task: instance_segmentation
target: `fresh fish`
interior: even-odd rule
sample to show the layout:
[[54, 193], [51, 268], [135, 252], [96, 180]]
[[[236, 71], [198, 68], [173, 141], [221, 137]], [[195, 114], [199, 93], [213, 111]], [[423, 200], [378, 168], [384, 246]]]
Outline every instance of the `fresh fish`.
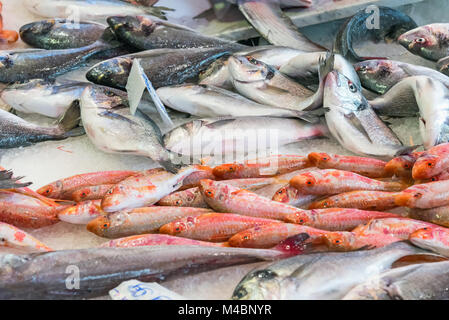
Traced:
[[312, 202], [316, 200], [320, 196], [305, 194], [303, 194], [293, 187], [289, 185], [286, 185], [281, 188], [273, 195], [272, 200], [286, 204], [291, 206], [300, 207], [300, 208], [308, 205]]
[[[375, 6], [362, 9], [353, 16], [347, 19], [342, 25], [336, 37], [334, 44], [335, 50], [347, 59], [353, 61], [360, 61], [368, 59], [367, 57], [361, 57], [353, 50], [353, 44], [367, 40], [378, 41], [384, 39], [387, 41], [396, 41], [400, 35], [407, 31], [417, 27], [417, 24], [407, 15], [397, 10], [388, 7], [380, 6]], [[376, 21], [380, 26], [375, 27]], [[371, 8], [373, 10], [366, 10]]]
[[395, 175], [396, 177], [407, 178], [412, 178], [412, 169], [416, 161], [424, 152], [412, 152], [412, 153], [396, 157], [389, 161], [385, 166], [385, 170], [389, 176]]
[[148, 157], [155, 161], [171, 172], [176, 172], [180, 167], [172, 162], [177, 161], [172, 154], [162, 146], [161, 133], [159, 128], [150, 118], [139, 111], [135, 116], [131, 115], [127, 99], [126, 93], [116, 90], [104, 87], [90, 86], [82, 94], [80, 102], [83, 125], [89, 138], [96, 147], [104, 152], [113, 153], [119, 153], [139, 155]]
[[113, 184], [103, 184], [101, 185], [82, 187], [72, 192], [71, 199], [77, 202], [92, 200], [102, 199], [105, 194], [115, 185]]
[[290, 185], [294, 187], [302, 193], [320, 195], [326, 195], [337, 194], [345, 192], [362, 190], [381, 191], [399, 191], [407, 187], [403, 183], [397, 182], [381, 181], [362, 176], [352, 172], [332, 169], [326, 169], [302, 173], [294, 177], [290, 181]]
[[105, 215], [101, 207], [101, 199], [96, 200], [90, 200], [82, 202], [63, 210], [58, 214], [58, 218], [63, 221], [73, 224], [78, 224], [85, 225], [94, 219], [102, 215]]
[[60, 118], [68, 110], [75, 100], [79, 99], [82, 93], [89, 83], [83, 82], [56, 80], [58, 81], [38, 79], [34, 79], [21, 83], [17, 83], [7, 86], [0, 94], [1, 99], [15, 110], [26, 113], [34, 113], [53, 118]]
[[25, 43], [33, 47], [50, 50], [78, 48], [90, 45], [100, 39], [106, 28], [106, 26], [97, 22], [83, 21], [76, 22], [66, 19], [49, 19], [26, 24], [20, 28], [20, 37]]
[[407, 216], [413, 219], [421, 220], [446, 227], [449, 227], [449, 206], [442, 206], [434, 208], [426, 209], [410, 209]]
[[[268, 117], [239, 117], [235, 118], [223, 119], [213, 118], [193, 120], [174, 129], [165, 134], [163, 138], [165, 147], [170, 151], [185, 155], [199, 155], [203, 158], [212, 154], [229, 154], [235, 152], [258, 153], [263, 151], [274, 145], [277, 147], [307, 139], [317, 137], [321, 137], [327, 134], [327, 128], [319, 124], [312, 124], [296, 119], [291, 119]], [[258, 138], [259, 144], [255, 143]], [[241, 146], [245, 146], [243, 150]]]
[[449, 261], [443, 261], [441, 262], [415, 264], [393, 269], [374, 276], [351, 290], [341, 299], [346, 300], [440, 300], [449, 300], [449, 294], [447, 289], [449, 285], [448, 281], [449, 277]]
[[429, 179], [449, 169], [449, 143], [442, 143], [431, 148], [420, 154], [418, 158], [415, 162], [413, 166], [412, 173], [413, 179], [418, 180], [425, 179]]
[[439, 71], [447, 76], [449, 76], [449, 56], [444, 58], [443, 58], [438, 61], [437, 64], [437, 68]]
[[13, 148], [25, 146], [29, 146], [35, 143], [51, 140], [62, 140], [71, 137], [79, 136], [84, 134], [84, 130], [81, 128], [74, 128], [78, 125], [80, 118], [80, 109], [76, 100], [72, 105], [60, 119], [57, 126], [49, 127], [43, 127], [26, 121], [19, 117], [0, 109], [0, 121], [1, 125], [0, 130], [0, 148]]
[[124, 90], [126, 86], [133, 62], [133, 58], [138, 58], [143, 69], [151, 82], [156, 89], [162, 87], [184, 83], [188, 81], [196, 81], [200, 72], [204, 71], [210, 64], [220, 57], [229, 55], [232, 52], [219, 48], [191, 48], [187, 49], [158, 49], [146, 51], [139, 53], [127, 55], [103, 61], [94, 66], [87, 72], [86, 77], [88, 80], [94, 83]]
[[160, 227], [177, 219], [190, 216], [201, 215], [212, 211], [208, 209], [197, 208], [163, 207], [151, 206], [153, 207], [144, 207], [131, 210], [124, 210], [107, 214], [90, 221], [87, 225], [87, 230], [99, 236], [109, 238], [116, 238], [149, 233], [157, 233]]
[[25, 0], [24, 5], [29, 11], [39, 16], [50, 18], [71, 18], [75, 13], [77, 18], [83, 20], [96, 19], [103, 19], [113, 15], [121, 14], [124, 15], [131, 15], [148, 14], [156, 16], [165, 20], [165, 11], [173, 11], [173, 9], [162, 7], [154, 7], [142, 4], [138, 2], [134, 2], [118, 0], [91, 0], [87, 1], [83, 0]]
[[347, 192], [332, 196], [313, 203], [309, 205], [308, 209], [333, 208], [352, 208], [364, 210], [369, 210], [382, 211], [394, 208], [396, 207], [395, 200], [396, 192], [370, 191], [361, 190], [355, 191]]
[[324, 92], [323, 105], [325, 109], [325, 118], [330, 131], [342, 146], [351, 151], [357, 154], [372, 156], [386, 157], [390, 157], [407, 152], [411, 148], [403, 147], [401, 142], [386, 124], [382, 122], [356, 85], [345, 76], [333, 70], [327, 75], [325, 85]]
[[201, 192], [205, 200], [211, 208], [218, 212], [222, 212], [233, 213], [250, 216], [270, 219], [285, 220], [288, 215], [303, 211], [303, 210], [278, 202], [269, 199], [246, 190], [222, 183], [217, 182], [210, 180], [202, 180], [200, 187]]
[[199, 246], [222, 247], [228, 247], [227, 243], [218, 243], [203, 241], [194, 240], [186, 238], [177, 237], [164, 234], [145, 234], [141, 235], [136, 235], [117, 239], [111, 240], [101, 245], [100, 247], [130, 248], [136, 247], [147, 246], [153, 246], [176, 245], [194, 245]]
[[441, 180], [443, 181], [438, 181], [421, 184], [414, 185], [404, 190], [396, 195], [395, 199], [395, 203], [399, 206], [405, 206], [411, 208], [416, 208], [427, 209], [449, 205], [449, 180]]
[[354, 68], [360, 78], [363, 86], [379, 94], [384, 94], [396, 84], [407, 77], [423, 75], [430, 77], [443, 83], [447, 87], [449, 87], [449, 78], [441, 73], [433, 69], [417, 65], [410, 64], [399, 61], [380, 59], [373, 59], [360, 62], [354, 64]]
[[[290, 47], [309, 52], [318, 51], [323, 51], [323, 47], [311, 41], [300, 32], [290, 19], [281, 11], [279, 1], [267, 0], [237, 0], [238, 7], [250, 24], [270, 43], [274, 45], [285, 46]], [[302, 1], [302, 6], [311, 6], [311, 1]]]
[[180, 25], [176, 25], [161, 21], [157, 21], [151, 18], [144, 16], [122, 16], [108, 16], [107, 21], [109, 25], [119, 39], [121, 41], [140, 50], [162, 49], [171, 48], [175, 49], [198, 48], [222, 48], [226, 50], [231, 50], [235, 51], [245, 49], [246, 46], [237, 43], [213, 37], [203, 35], [193, 30]]
[[410, 235], [409, 241], [418, 247], [436, 252], [444, 256], [449, 257], [449, 229], [445, 228], [435, 228], [428, 227], [417, 230]]
[[216, 166], [213, 170], [213, 175], [219, 180], [223, 180], [247, 178], [260, 178], [279, 175], [298, 170], [303, 169], [309, 166], [309, 163], [307, 157], [295, 155], [276, 155], [268, 157], [247, 160], [242, 163], [229, 163]]
[[197, 240], [216, 242], [221, 242], [226, 241], [235, 234], [242, 231], [259, 226], [275, 223], [282, 223], [275, 220], [241, 215], [224, 213], [207, 213], [196, 216], [189, 216], [175, 220], [162, 226], [159, 230], [160, 233]]
[[103, 184], [115, 184], [137, 173], [137, 171], [104, 171], [100, 172], [96, 172], [81, 174], [61, 179], [46, 185], [38, 189], [37, 193], [53, 199], [60, 199], [71, 200], [71, 194], [78, 189], [85, 187], [95, 186]]
[[364, 225], [361, 225], [354, 229], [352, 232], [358, 235], [371, 235], [376, 234], [385, 235], [389, 235], [405, 240], [407, 240], [411, 234], [417, 230], [427, 227], [429, 228], [438, 227], [438, 226], [427, 222], [406, 218], [398, 217], [393, 218], [388, 218], [376, 219], [369, 222]]
[[358, 174], [372, 178], [382, 178], [392, 176], [384, 170], [386, 162], [378, 159], [363, 157], [351, 156], [337, 155], [333, 155], [326, 153], [321, 153], [313, 152], [308, 155], [308, 158], [310, 164], [321, 169], [335, 169], [347, 171], [351, 171]]
[[180, 190], [183, 190], [199, 186], [201, 180], [206, 179], [210, 179], [215, 180], [215, 176], [213, 174], [213, 169], [210, 167], [206, 165], [197, 165], [194, 167], [198, 170], [192, 173], [184, 179], [181, 187]]
[[398, 39], [399, 43], [412, 53], [416, 54], [426, 59], [437, 61], [449, 55], [449, 23], [435, 23], [417, 27], [402, 34]]
[[[218, 247], [190, 246], [157, 246], [133, 248], [94, 248], [74, 250], [61, 250], [43, 254], [19, 255], [11, 254], [0, 256], [0, 299], [80, 299], [106, 295], [109, 291], [125, 281], [133, 279], [148, 282], [159, 282], [174, 278], [229, 266], [256, 262], [263, 260], [272, 260], [285, 256], [285, 253], [275, 250], [264, 250]], [[79, 282], [79, 289], [75, 290], [67, 286], [67, 270], [72, 270], [73, 266], [77, 267], [80, 275]]]
[[338, 231], [346, 230], [348, 231], [352, 230], [361, 224], [369, 222], [373, 219], [377, 219], [394, 217], [398, 217], [398, 215], [390, 213], [375, 211], [367, 211], [350, 208], [346, 209], [338, 208], [327, 208], [323, 209], [314, 209], [305, 211], [291, 215], [286, 220], [291, 223], [295, 223], [323, 230]]
[[334, 232], [331, 232], [324, 235], [324, 242], [327, 247], [330, 251], [343, 252], [362, 250], [370, 250], [376, 248], [380, 248], [389, 245], [393, 243], [402, 241], [402, 239], [394, 236], [395, 235], [377, 233], [369, 234], [360, 234], [352, 232], [342, 231], [338, 231]]
[[306, 226], [288, 223], [273, 223], [256, 227], [236, 233], [228, 241], [229, 244], [234, 247], [257, 248], [270, 248], [291, 237], [296, 235], [305, 233], [310, 237], [309, 241], [320, 243], [322, 242], [322, 238], [328, 231], [321, 230]]
[[29, 250], [34, 251], [41, 251], [45, 252], [52, 251], [54, 250], [52, 249], [37, 239], [26, 232], [12, 225], [6, 223], [0, 222], [0, 246]]
[[355, 286], [365, 281], [369, 277], [390, 269], [393, 263], [401, 258], [412, 255], [419, 255], [424, 258], [427, 253], [423, 251], [405, 243], [397, 243], [384, 248], [374, 250], [343, 253], [318, 253], [303, 255], [299, 255], [266, 265], [252, 271], [242, 279], [234, 291], [232, 298], [241, 300], [270, 299], [340, 299]]
[[0, 167], [0, 189], [14, 189], [19, 188], [26, 187], [32, 184], [31, 182], [23, 183], [20, 180], [24, 177], [13, 177], [13, 172], [10, 170], [4, 170], [4, 169]]
[[160, 168], [147, 170], [127, 178], [117, 184], [103, 197], [102, 204], [103, 210], [107, 212], [113, 212], [126, 209], [136, 208], [153, 205], [161, 199], [171, 193], [179, 189], [182, 185], [184, 179], [192, 173], [198, 170], [195, 166], [189, 166], [182, 169], [177, 173], [172, 173]]

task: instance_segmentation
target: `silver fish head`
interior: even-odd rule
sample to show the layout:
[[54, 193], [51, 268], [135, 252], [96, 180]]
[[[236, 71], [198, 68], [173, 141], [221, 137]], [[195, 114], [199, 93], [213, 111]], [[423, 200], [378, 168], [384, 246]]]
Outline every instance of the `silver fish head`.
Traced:
[[106, 18], [109, 25], [114, 32], [118, 32], [123, 35], [126, 35], [128, 32], [137, 33], [143, 36], [147, 36], [152, 33], [157, 24], [152, 20], [147, 17], [143, 16], [114, 16]]
[[[426, 25], [411, 30], [406, 32], [400, 36], [399, 35], [398, 41], [401, 45], [411, 52], [415, 54], [419, 55], [427, 59], [433, 60], [435, 61], [447, 55], [447, 47], [449, 43], [443, 44], [442, 41], [449, 41], [441, 39], [441, 35], [449, 31], [440, 30], [435, 24], [435, 28], [431, 25]], [[445, 35], [449, 38], [449, 35], [447, 34]]]
[[390, 60], [383, 60], [377, 59], [375, 60], [368, 60], [364, 61], [354, 64], [354, 68], [360, 78], [369, 79], [381, 79], [387, 77], [394, 72], [395, 66]]
[[86, 74], [87, 80], [94, 83], [111, 87], [119, 88], [124, 87], [122, 84], [125, 83], [131, 69], [133, 59], [130, 57], [119, 57], [115, 58], [101, 62], [92, 67]]
[[325, 81], [324, 95], [326, 98], [326, 103], [328, 108], [331, 104], [332, 105], [350, 110], [352, 112], [359, 109], [364, 107], [366, 101], [357, 85], [352, 82], [352, 81], [342, 74], [334, 70], [328, 74]]
[[34, 37], [48, 34], [53, 28], [57, 22], [59, 21], [54, 19], [50, 19], [48, 20], [44, 20], [27, 24], [21, 27], [19, 31], [21, 39], [25, 40], [23, 41], [28, 41], [28, 39], [34, 38]]
[[127, 98], [125, 93], [119, 90], [107, 87], [93, 85], [86, 88], [86, 92], [90, 96], [92, 100], [96, 101], [97, 107], [103, 109], [107, 109], [122, 108], [128, 106]]
[[232, 300], [261, 300], [279, 297], [280, 289], [280, 280], [282, 280], [277, 273], [269, 269], [265, 269], [261, 270], [256, 270], [251, 272], [242, 279], [235, 289], [232, 296]]
[[264, 63], [248, 55], [246, 56], [241, 55], [239, 56], [234, 56], [230, 57], [229, 62], [229, 69], [233, 79], [242, 82], [249, 82], [247, 83], [263, 81], [267, 79], [271, 79], [274, 75], [274, 70], [270, 67]]

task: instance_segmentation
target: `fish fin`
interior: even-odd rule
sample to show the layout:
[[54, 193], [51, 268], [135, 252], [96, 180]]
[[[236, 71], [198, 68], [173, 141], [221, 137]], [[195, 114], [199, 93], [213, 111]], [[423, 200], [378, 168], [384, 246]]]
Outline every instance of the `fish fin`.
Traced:
[[320, 83], [322, 83], [326, 77], [330, 72], [334, 70], [335, 58], [335, 54], [332, 52], [327, 51], [325, 57], [320, 56], [319, 61], [319, 65], [318, 74]]
[[351, 114], [344, 114], [345, 118], [349, 120], [354, 127], [356, 127], [372, 144], [373, 142], [367, 131], [365, 129], [363, 125], [354, 113], [349, 113]]
[[320, 122], [320, 120], [319, 116], [313, 114], [309, 112], [298, 112], [297, 115], [298, 118], [305, 121], [310, 123], [312, 124], [316, 124]]
[[151, 7], [141, 7], [145, 12], [149, 14], [159, 18], [163, 20], [167, 20], [166, 13], [166, 11], [174, 11], [176, 10], [171, 8], [160, 6], [153, 6]]
[[176, 174], [183, 168], [183, 166], [179, 164], [175, 164], [169, 160], [161, 160], [157, 161], [164, 169], [171, 173]]
[[289, 237], [281, 242], [272, 249], [287, 253], [289, 255], [297, 255], [303, 253], [306, 249], [308, 245], [306, 242], [310, 237], [307, 233], [302, 233]]
[[274, 86], [273, 86], [266, 84], [265, 85], [263, 89], [267, 91], [268, 92], [272, 93], [273, 95], [277, 95], [289, 93], [289, 91], [285, 89]]
[[79, 100], [74, 100], [72, 104], [62, 116], [58, 121], [58, 126], [65, 134], [72, 129], [76, 127], [79, 123], [81, 119], [81, 113], [80, 109]]
[[396, 152], [395, 157], [402, 155], [406, 155], [411, 153], [413, 151], [419, 147], [423, 146], [421, 145], [415, 145], [411, 146], [404, 146], [402, 147]]

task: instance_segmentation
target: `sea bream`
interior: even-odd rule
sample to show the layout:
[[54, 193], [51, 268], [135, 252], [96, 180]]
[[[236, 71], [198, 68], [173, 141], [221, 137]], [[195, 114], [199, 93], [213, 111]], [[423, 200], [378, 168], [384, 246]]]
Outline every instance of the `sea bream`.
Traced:
[[163, 166], [170, 171], [175, 172], [179, 169], [179, 165], [174, 165], [174, 156], [162, 146], [162, 136], [159, 128], [150, 118], [139, 111], [134, 116], [130, 112], [126, 93], [110, 88], [95, 86], [88, 86], [82, 94], [80, 102], [83, 125], [89, 138], [96, 147], [104, 152], [113, 153], [133, 154], [148, 157]]
[[325, 111], [325, 118], [330, 131], [342, 146], [356, 154], [383, 157], [389, 157], [408, 152], [410, 148], [404, 147], [393, 131], [378, 117], [360, 90], [351, 80], [336, 71], [332, 71], [327, 75], [325, 84], [323, 104]]

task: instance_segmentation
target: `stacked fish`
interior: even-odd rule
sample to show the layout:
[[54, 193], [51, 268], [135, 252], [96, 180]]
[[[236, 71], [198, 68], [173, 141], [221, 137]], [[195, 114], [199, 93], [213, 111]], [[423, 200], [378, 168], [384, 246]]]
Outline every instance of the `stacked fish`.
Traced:
[[[38, 49], [0, 52], [0, 81], [9, 85], [1, 92], [1, 99], [17, 111], [59, 119], [56, 127], [43, 127], [28, 122], [9, 112], [0, 110], [0, 148], [14, 148], [48, 140], [58, 140], [87, 134], [91, 143], [104, 152], [139, 155], [156, 161], [161, 167], [140, 171], [92, 172], [64, 178], [33, 191], [7, 171], [0, 173], [6, 183], [0, 186], [0, 245], [47, 252], [39, 255], [0, 255], [0, 298], [69, 298], [101, 295], [125, 279], [163, 280], [176, 275], [262, 260], [284, 259], [248, 274], [237, 287], [233, 298], [416, 298], [409, 287], [420, 278], [422, 298], [447, 298], [447, 259], [449, 251], [449, 128], [447, 124], [449, 101], [447, 66], [449, 24], [436, 24], [419, 27], [409, 16], [388, 7], [379, 7], [380, 17], [386, 19], [381, 28], [368, 29], [364, 9], [344, 22], [334, 45], [336, 52], [329, 52], [300, 33], [280, 8], [287, 6], [310, 6], [309, 1], [235, 1], [244, 16], [272, 46], [254, 47], [201, 34], [193, 30], [144, 15], [149, 13], [163, 19], [166, 8], [152, 6], [156, 1], [105, 0], [101, 1], [28, 0], [24, 3], [35, 13], [56, 18], [27, 24], [20, 29], [21, 40]], [[215, 145], [225, 154], [254, 151], [260, 146], [248, 143], [243, 151], [235, 140], [250, 142], [254, 131], [262, 128], [266, 132], [276, 131], [276, 147], [329, 134], [354, 156], [311, 152], [307, 155], [280, 155], [209, 166], [202, 156]], [[61, 222], [84, 225], [93, 234], [110, 239], [99, 248], [55, 251], [20, 228], [35, 229]], [[439, 71], [396, 61], [360, 57], [351, 46], [354, 41], [379, 38], [396, 40], [413, 53], [437, 62]], [[127, 92], [133, 85], [130, 75], [137, 61], [168, 111], [144, 99], [135, 113], [130, 110]], [[405, 146], [384, 121], [384, 116], [403, 117], [418, 115], [424, 151], [414, 151], [419, 145]], [[82, 289], [73, 292], [64, 283], [67, 264], [80, 267]], [[96, 59], [101, 59], [86, 74], [87, 83], [58, 77]], [[194, 117], [162, 134], [159, 116], [170, 118], [178, 112]], [[396, 260], [418, 255], [436, 262], [426, 265], [420, 263], [389, 271]], [[85, 19], [99, 19], [101, 23], [80, 21], [74, 29], [70, 17], [60, 16], [70, 5]], [[310, 278], [318, 278], [326, 284], [323, 292]], [[366, 269], [353, 276], [361, 260]], [[47, 277], [48, 261], [57, 262]], [[373, 294], [372, 284], [386, 284]], [[398, 289], [390, 285], [398, 278]], [[331, 265], [337, 273], [328, 272]]]

